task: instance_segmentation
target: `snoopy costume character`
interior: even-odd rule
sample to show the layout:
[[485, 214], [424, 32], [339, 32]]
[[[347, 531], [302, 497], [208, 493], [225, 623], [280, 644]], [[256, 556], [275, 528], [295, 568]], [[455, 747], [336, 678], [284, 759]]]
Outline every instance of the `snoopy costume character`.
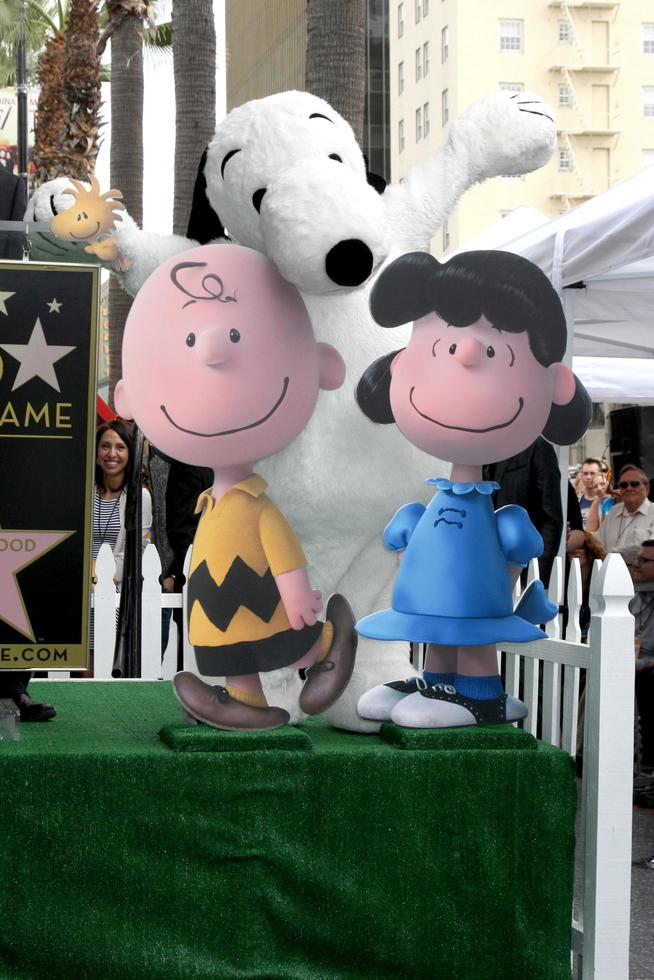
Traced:
[[555, 617], [558, 608], [547, 600], [541, 581], [532, 582], [513, 611], [513, 588], [523, 566], [543, 551], [543, 542], [524, 509], [512, 504], [494, 512], [490, 496], [499, 484], [482, 480], [482, 464], [511, 456], [532, 444], [542, 434], [561, 444], [577, 441], [590, 420], [590, 398], [575, 377], [559, 360], [565, 350], [566, 328], [560, 301], [549, 281], [535, 265], [511, 253], [480, 251], [460, 254], [442, 265], [424, 252], [401, 256], [381, 273], [370, 299], [374, 318], [385, 327], [415, 319], [409, 346], [373, 363], [358, 384], [358, 403], [367, 416], [378, 422], [395, 422], [404, 436], [416, 445], [453, 461], [451, 479], [428, 479], [438, 490], [426, 509], [420, 502], [403, 506], [386, 527], [382, 541], [389, 550], [404, 553], [388, 608], [363, 618], [357, 625], [359, 634], [379, 641], [407, 640], [428, 645], [424, 676], [378, 685], [360, 698], [358, 709], [364, 718], [392, 721], [406, 727], [452, 727], [519, 720], [527, 715], [526, 705], [503, 692], [497, 669], [496, 642], [528, 642], [545, 636], [538, 625]]
[[[317, 339], [336, 346], [346, 361], [348, 382], [324, 404], [319, 403], [310, 423], [296, 441], [259, 468], [303, 544], [316, 586], [326, 595], [337, 591], [347, 595], [360, 618], [388, 603], [398, 559], [382, 547], [379, 532], [388, 514], [409, 499], [419, 474], [446, 475], [446, 468], [402, 438], [393, 425], [380, 430], [358, 411], [353, 399], [356, 381], [371, 362], [388, 351], [387, 336], [371, 321], [368, 292], [385, 261], [408, 250], [425, 248], [468, 187], [493, 176], [529, 172], [547, 163], [557, 140], [552, 110], [530, 94], [498, 92], [480, 99], [450, 125], [446, 142], [407, 174], [405, 182], [374, 189], [350, 126], [328, 103], [306, 92], [283, 92], [236, 107], [219, 123], [199, 173], [188, 237], [204, 242], [220, 239], [227, 227], [231, 239], [265, 254], [303, 295]], [[390, 680], [408, 667], [408, 646], [403, 642], [388, 644], [381, 664], [376, 643], [362, 637], [352, 680], [343, 695], [325, 714], [332, 725], [356, 731], [376, 732], [380, 725], [356, 715], [357, 700], [381, 675]], [[190, 245], [182, 236], [159, 236], [140, 230], [127, 214], [114, 233], [120, 252], [131, 260], [131, 269], [119, 276], [128, 292], [135, 294], [154, 267]], [[287, 667], [269, 678], [293, 716], [299, 680]]]

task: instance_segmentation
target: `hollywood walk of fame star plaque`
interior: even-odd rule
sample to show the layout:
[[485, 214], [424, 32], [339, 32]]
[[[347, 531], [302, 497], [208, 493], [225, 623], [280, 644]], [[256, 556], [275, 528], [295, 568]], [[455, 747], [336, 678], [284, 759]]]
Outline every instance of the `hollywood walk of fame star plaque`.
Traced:
[[97, 330], [99, 299], [99, 268], [90, 266], [53, 264], [0, 262], [0, 670], [70, 670], [87, 666], [91, 567], [91, 530], [94, 475]]

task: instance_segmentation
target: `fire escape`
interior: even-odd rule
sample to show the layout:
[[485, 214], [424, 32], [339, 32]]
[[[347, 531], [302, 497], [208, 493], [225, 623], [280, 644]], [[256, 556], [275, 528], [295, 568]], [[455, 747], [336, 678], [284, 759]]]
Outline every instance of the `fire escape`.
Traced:
[[610, 153], [619, 139], [619, 130], [616, 125], [619, 109], [612, 93], [619, 73], [619, 46], [610, 44], [611, 23], [620, 3], [599, 0], [595, 2], [566, 2], [562, 0], [551, 0], [550, 7], [556, 9], [560, 23], [567, 23], [568, 42], [560, 41], [555, 53], [550, 71], [554, 74], [558, 85], [567, 87], [568, 105], [557, 110], [559, 160], [567, 165], [558, 171], [553, 181], [550, 196], [568, 208], [607, 189], [610, 183]]

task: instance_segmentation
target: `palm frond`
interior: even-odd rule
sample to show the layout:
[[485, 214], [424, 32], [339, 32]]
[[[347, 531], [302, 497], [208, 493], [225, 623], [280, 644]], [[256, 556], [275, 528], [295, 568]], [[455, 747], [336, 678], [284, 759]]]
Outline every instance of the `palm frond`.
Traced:
[[155, 24], [154, 30], [144, 30], [144, 40], [146, 45], [161, 48], [172, 47], [172, 22], [168, 22]]
[[171, 22], [144, 29], [143, 34], [144, 43], [143, 50], [144, 65], [156, 70], [171, 64], [172, 60], [172, 27]]

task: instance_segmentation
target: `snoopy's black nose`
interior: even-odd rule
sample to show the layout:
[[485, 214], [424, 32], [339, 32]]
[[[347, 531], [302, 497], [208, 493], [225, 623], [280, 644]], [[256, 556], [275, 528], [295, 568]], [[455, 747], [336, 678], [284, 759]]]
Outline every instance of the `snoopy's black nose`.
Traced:
[[331, 248], [326, 257], [326, 273], [333, 282], [340, 286], [354, 287], [362, 284], [371, 274], [373, 267], [373, 255], [369, 247], [359, 239], [350, 239], [339, 242]]

